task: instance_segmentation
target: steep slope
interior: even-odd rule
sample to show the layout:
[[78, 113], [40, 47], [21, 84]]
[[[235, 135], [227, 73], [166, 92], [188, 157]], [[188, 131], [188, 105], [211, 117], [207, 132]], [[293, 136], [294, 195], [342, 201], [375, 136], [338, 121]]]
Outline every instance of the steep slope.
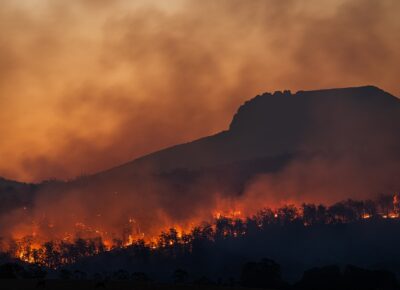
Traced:
[[36, 185], [32, 184], [23, 183], [5, 179], [0, 177], [0, 217], [3, 212], [11, 210], [15, 208], [22, 207], [32, 203], [34, 193], [36, 189]]
[[[87, 224], [92, 229], [101, 229], [114, 237], [120, 237], [128, 225], [131, 229], [133, 220], [137, 231], [151, 237], [172, 225], [192, 225], [207, 219], [217, 210], [231, 210], [238, 207], [248, 215], [263, 207], [289, 202], [318, 202], [329, 203], [349, 198], [367, 199], [378, 193], [400, 192], [400, 149], [400, 100], [376, 87], [365, 87], [311, 91], [267, 93], [256, 97], [242, 105], [234, 117], [228, 130], [215, 135], [165, 149], [103, 172], [67, 182], [46, 182], [38, 187], [30, 209], [19, 214], [17, 219], [25, 223], [27, 218], [41, 224], [44, 218], [51, 221], [51, 229], [45, 228], [54, 236], [77, 231], [76, 224]], [[0, 219], [0, 227], [6, 227], [11, 223], [6, 219]], [[10, 227], [9, 231], [14, 232], [16, 228]]]
[[[242, 105], [234, 117], [228, 131], [162, 150], [101, 173], [83, 178], [61, 186], [65, 190], [77, 192], [89, 200], [94, 197], [108, 196], [113, 192], [118, 192], [119, 196], [127, 196], [127, 211], [147, 211], [149, 206], [160, 210], [168, 216], [184, 218], [193, 213], [194, 209], [202, 211], [203, 202], [215, 202], [216, 195], [224, 198], [245, 196], [251, 200], [261, 199], [262, 204], [282, 200], [313, 200], [329, 202], [345, 198], [368, 198], [374, 194], [400, 191], [400, 182], [397, 177], [400, 167], [400, 100], [378, 88], [371, 86], [363, 87], [310, 91], [266, 93], [256, 97]], [[255, 192], [263, 197], [256, 198], [246, 194]], [[49, 192], [60, 192], [59, 188], [51, 188]], [[107, 207], [100, 209], [93, 210], [106, 211]], [[107, 202], [114, 199], [108, 197]]]
[[167, 172], [175, 169], [182, 168], [193, 170], [267, 157], [274, 157], [304, 151], [313, 153], [321, 151], [358, 150], [368, 148], [373, 151], [386, 150], [400, 144], [399, 130], [400, 126], [400, 100], [376, 87], [370, 86], [363, 87], [309, 91], [302, 91], [292, 94], [288, 91], [283, 92], [267, 93], [255, 97], [241, 106], [232, 121], [229, 130], [185, 144], [175, 146], [151, 154], [105, 172], [113, 176], [145, 169], [154, 172]]

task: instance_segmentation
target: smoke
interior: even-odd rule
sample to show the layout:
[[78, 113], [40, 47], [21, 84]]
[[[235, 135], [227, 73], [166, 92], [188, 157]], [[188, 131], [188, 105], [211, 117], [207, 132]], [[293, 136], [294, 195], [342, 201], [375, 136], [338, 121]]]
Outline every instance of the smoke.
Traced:
[[[4, 0], [0, 14], [0, 134], [0, 176], [29, 181], [37, 181], [53, 177], [64, 179], [109, 168], [161, 148], [207, 135], [227, 128], [232, 115], [243, 101], [260, 92], [284, 88], [293, 90], [373, 84], [399, 95], [398, 81], [400, 56], [400, 22], [397, 16], [400, 2], [395, 0], [287, 1], [207, 1], [141, 1], [59, 1], [41, 0], [33, 2]], [[357, 140], [351, 150], [327, 156], [323, 154], [293, 160], [284, 170], [274, 174], [263, 174], [248, 180], [237, 196], [224, 187], [226, 177], [189, 172], [176, 172], [169, 176], [155, 176], [137, 172], [133, 177], [86, 183], [85, 177], [68, 184], [52, 183], [42, 185], [32, 204], [1, 216], [1, 235], [17, 237], [34, 233], [47, 239], [63, 237], [70, 233], [99, 231], [109, 238], [120, 237], [125, 225], [149, 236], [157, 235], [160, 230], [173, 226], [179, 226], [186, 229], [210, 218], [213, 213], [241, 210], [246, 216], [265, 206], [305, 202], [333, 202], [350, 197], [362, 199], [383, 192], [392, 192], [399, 189], [395, 177], [399, 169], [392, 149], [371, 146], [378, 152], [388, 152], [385, 156], [377, 155], [359, 144], [374, 144], [374, 137]], [[310, 151], [335, 144], [339, 149], [348, 147], [340, 141], [349, 139], [348, 120], [344, 119], [335, 127], [324, 128], [334, 120], [328, 119], [314, 130], [331, 132], [340, 142], [319, 134], [320, 138], [303, 140], [301, 150]], [[391, 148], [391, 138], [388, 134], [385, 144]], [[361, 122], [358, 129], [370, 127]]]
[[0, 32], [0, 132], [3, 138], [0, 147], [0, 176], [29, 181], [37, 181], [49, 178], [71, 178], [84, 173], [91, 173], [114, 166], [158, 149], [226, 129], [234, 110], [246, 99], [262, 91], [280, 89], [303, 89], [374, 84], [398, 94], [399, 52], [400, 21], [396, 14], [400, 4], [396, 0], [376, 1], [251, 1], [168, 1], [168, 5], [163, 1], [55, 1], [42, 0], [31, 3], [7, 0], [2, 2]]
[[[271, 109], [290, 119], [289, 123], [299, 125], [305, 120], [306, 127], [301, 125], [285, 131], [290, 136], [297, 133], [301, 136], [299, 144], [291, 144], [290, 152], [297, 152], [296, 156], [281, 170], [267, 174], [259, 174], [251, 178], [247, 183], [244, 195], [240, 198], [243, 208], [251, 211], [264, 206], [281, 206], [287, 204], [300, 205], [305, 202], [314, 203], [332, 204], [342, 200], [350, 199], [361, 200], [375, 199], [380, 195], [385, 195], [400, 192], [400, 183], [397, 177], [400, 169], [400, 156], [397, 149], [400, 145], [399, 130], [399, 122], [395, 121], [399, 115], [399, 101], [381, 91], [375, 90], [369, 94], [366, 89], [360, 98], [348, 95], [340, 97], [340, 92], [333, 93], [330, 98], [327, 92], [313, 95], [307, 102], [307, 97], [293, 96], [291, 101], [279, 107]], [[296, 116], [282, 109], [294, 103], [295, 98], [307, 109], [297, 110], [306, 113]], [[274, 140], [270, 133], [267, 137]], [[274, 129], [279, 125], [272, 124]], [[281, 125], [282, 121], [277, 120]]]
[[345, 156], [338, 158], [320, 156], [307, 159], [297, 160], [291, 164], [283, 171], [275, 174], [262, 174], [253, 178], [246, 189], [246, 193], [237, 200], [243, 211], [251, 214], [264, 207], [279, 207], [290, 204], [298, 206], [304, 203], [309, 203], [331, 205], [337, 202], [348, 199], [361, 200], [375, 200], [380, 194], [387, 195], [397, 193], [400, 189], [400, 185], [396, 178], [399, 167], [398, 160], [386, 163], [383, 167], [380, 161], [373, 165], [367, 165], [362, 160]]

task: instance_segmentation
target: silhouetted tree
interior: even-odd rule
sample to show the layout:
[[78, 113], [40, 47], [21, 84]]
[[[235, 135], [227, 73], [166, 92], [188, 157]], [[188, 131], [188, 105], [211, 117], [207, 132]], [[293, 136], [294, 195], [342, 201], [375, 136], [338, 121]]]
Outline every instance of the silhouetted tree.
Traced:
[[392, 195], [380, 194], [377, 201], [378, 206], [380, 210], [383, 214], [388, 215], [391, 210], [392, 212], [393, 208], [393, 197]]
[[258, 234], [261, 230], [261, 225], [257, 222], [256, 217], [252, 217], [254, 218], [247, 218], [245, 224], [246, 232], [246, 236], [252, 237], [258, 235]]
[[371, 200], [368, 200], [364, 202], [364, 214], [367, 214], [371, 216], [375, 216], [377, 213], [377, 207], [375, 202]]
[[305, 204], [305, 202], [302, 206], [303, 214], [303, 219], [304, 223], [308, 225], [312, 225], [316, 223], [318, 219], [317, 212], [317, 207], [313, 204]]
[[171, 228], [168, 232], [162, 232], [159, 237], [158, 242], [158, 246], [161, 248], [173, 247], [174, 245], [178, 244], [179, 240], [178, 233], [176, 229], [175, 228]]
[[277, 213], [280, 224], [285, 225], [290, 223], [297, 219], [297, 218], [299, 215], [298, 209], [293, 205], [288, 205], [281, 208], [279, 208]]
[[328, 221], [328, 216], [327, 209], [324, 205], [320, 204], [317, 208], [317, 222], [320, 224], [326, 224]]
[[54, 268], [60, 264], [60, 253], [57, 251], [56, 244], [52, 241], [48, 242], [47, 241], [44, 245], [44, 252], [45, 262], [46, 266]]
[[268, 225], [276, 223], [277, 221], [275, 214], [273, 210], [268, 208], [264, 208], [266, 209], [261, 210], [256, 214], [254, 218], [257, 223], [258, 226], [263, 229], [266, 229]]
[[244, 235], [246, 231], [246, 229], [245, 225], [241, 219], [235, 219], [233, 223], [233, 235], [236, 237]]
[[361, 218], [365, 211], [364, 203], [361, 201], [357, 201], [350, 199], [349, 198], [346, 202], [347, 207], [349, 208], [352, 213], [352, 217], [350, 217], [354, 220], [355, 219], [359, 219]]
[[229, 236], [232, 236], [234, 231], [233, 228], [234, 228], [233, 224], [232, 219], [224, 217], [221, 217], [217, 219], [215, 224], [216, 230], [215, 235], [217, 239], [222, 239]]

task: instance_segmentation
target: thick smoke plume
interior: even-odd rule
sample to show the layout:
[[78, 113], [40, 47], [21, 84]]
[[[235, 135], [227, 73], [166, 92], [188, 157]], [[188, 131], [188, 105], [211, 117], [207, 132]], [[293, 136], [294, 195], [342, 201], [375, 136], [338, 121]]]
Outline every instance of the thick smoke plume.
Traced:
[[50, 178], [70, 178], [108, 168], [157, 149], [206, 135], [226, 128], [233, 112], [243, 100], [259, 92], [284, 88], [293, 90], [323, 87], [340, 87], [371, 83], [399, 95], [398, 81], [400, 56], [400, 22], [397, 13], [400, 4], [397, 0], [311, 1], [186, 1], [98, 1], [15, 1], [7, 0], [2, 2], [0, 30], [0, 132], [2, 139], [0, 146], [0, 176], [27, 181], [37, 181]]

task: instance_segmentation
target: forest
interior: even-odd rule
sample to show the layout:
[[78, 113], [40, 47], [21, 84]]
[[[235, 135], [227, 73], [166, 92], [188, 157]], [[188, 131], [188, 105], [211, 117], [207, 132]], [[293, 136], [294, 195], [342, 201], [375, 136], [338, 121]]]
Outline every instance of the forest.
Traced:
[[[349, 199], [329, 206], [318, 204], [287, 205], [276, 209], [266, 208], [249, 217], [244, 218], [233, 212], [230, 216], [218, 215], [211, 221], [203, 223], [195, 227], [189, 232], [181, 232], [174, 228], [161, 232], [157, 238], [150, 241], [139, 239], [127, 243], [123, 240], [114, 240], [112, 245], [105, 244], [101, 237], [86, 239], [77, 237], [73, 242], [62, 241], [49, 241], [39, 246], [35, 245], [31, 236], [11, 243], [1, 257], [0, 277], [39, 278], [50, 277], [69, 280], [94, 280], [98, 281], [125, 280], [170, 283], [189, 283], [213, 285], [238, 285], [250, 287], [269, 287], [275, 289], [285, 289], [289, 287], [312, 289], [311, 284], [331, 279], [341, 281], [341, 289], [356, 279], [374, 279], [373, 283], [387, 283], [397, 286], [396, 277], [399, 273], [400, 235], [399, 201], [397, 195], [380, 195], [376, 200], [358, 201]], [[372, 253], [371, 246], [375, 249]]]

